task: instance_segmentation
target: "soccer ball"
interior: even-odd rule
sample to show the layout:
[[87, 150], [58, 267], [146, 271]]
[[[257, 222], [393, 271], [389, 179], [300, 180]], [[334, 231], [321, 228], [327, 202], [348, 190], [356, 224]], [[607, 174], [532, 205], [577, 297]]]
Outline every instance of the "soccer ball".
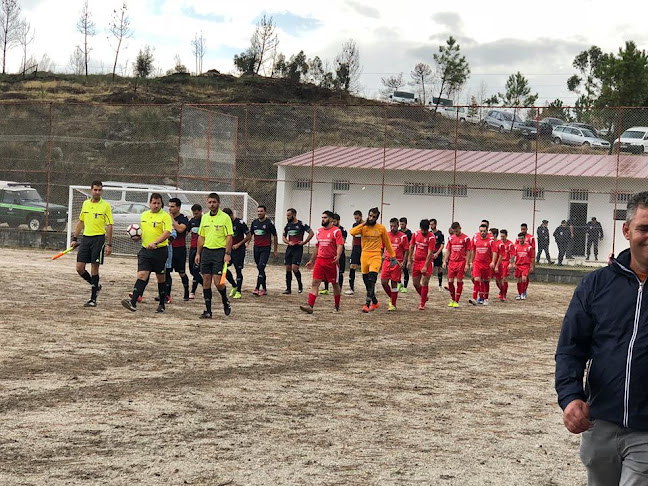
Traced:
[[130, 237], [131, 238], [135, 238], [139, 236], [142, 234], [140, 226], [137, 224], [130, 224], [126, 231]]

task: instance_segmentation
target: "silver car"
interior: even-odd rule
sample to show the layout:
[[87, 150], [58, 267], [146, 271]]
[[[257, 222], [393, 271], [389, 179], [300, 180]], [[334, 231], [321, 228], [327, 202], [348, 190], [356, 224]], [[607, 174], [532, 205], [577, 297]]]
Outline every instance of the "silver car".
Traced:
[[596, 148], [608, 149], [611, 146], [609, 142], [596, 136], [591, 130], [579, 127], [564, 125], [555, 126], [552, 132], [552, 139], [555, 144], [562, 144]]
[[490, 110], [487, 114], [482, 123], [485, 128], [492, 128], [501, 132], [514, 130], [518, 130], [522, 124], [522, 120], [516, 116], [514, 122], [513, 113], [499, 110]]

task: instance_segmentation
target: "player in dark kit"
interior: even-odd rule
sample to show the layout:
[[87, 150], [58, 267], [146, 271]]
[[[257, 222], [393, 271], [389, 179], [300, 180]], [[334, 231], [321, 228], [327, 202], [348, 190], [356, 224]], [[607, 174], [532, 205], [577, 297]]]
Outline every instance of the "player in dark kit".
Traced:
[[430, 222], [430, 231], [435, 235], [435, 250], [433, 256], [433, 264], [437, 271], [438, 285], [438, 289], [441, 293], [444, 291], [443, 284], [443, 251], [445, 247], [445, 238], [443, 232], [437, 228], [437, 220], [431, 217]]
[[233, 233], [233, 241], [231, 255], [231, 265], [235, 268], [237, 276], [234, 282], [233, 277], [228, 267], [227, 278], [232, 286], [229, 296], [235, 299], [239, 299], [243, 296], [241, 292], [243, 280], [243, 271], [246, 252], [246, 236], [251, 233], [246, 223], [239, 218], [235, 217], [233, 212], [230, 208], [226, 208], [222, 211], [229, 215], [232, 221]]
[[[403, 284], [399, 283], [398, 288], [399, 292], [407, 293], [408, 291], [407, 289], [410, 277], [409, 269], [407, 264], [402, 267], [403, 280]], [[401, 217], [399, 221], [400, 231], [407, 236], [407, 241], [410, 242], [412, 237], [412, 232], [407, 227], [408, 221], [406, 217]]]
[[167, 269], [166, 279], [167, 289], [167, 303], [171, 302], [172, 276], [172, 271], [176, 271], [180, 276], [184, 289], [184, 293], [183, 300], [189, 301], [189, 280], [186, 274], [186, 263], [187, 259], [186, 242], [186, 238], [189, 227], [189, 220], [185, 215], [180, 212], [181, 206], [181, 200], [176, 198], [169, 199], [168, 209], [172, 219], [173, 229], [177, 231], [177, 236], [171, 241], [172, 253], [171, 268]]
[[[347, 295], [354, 295], [354, 290], [355, 278], [356, 270], [361, 263], [362, 247], [361, 235], [356, 235], [352, 240], [352, 250], [350, 258], [349, 289], [344, 293]], [[355, 227], [364, 222], [362, 218], [362, 211], [356, 210], [353, 214], [355, 223], [351, 227]]]
[[202, 206], [198, 204], [194, 204], [191, 208], [193, 216], [189, 221], [189, 229], [191, 237], [189, 257], [189, 264], [190, 272], [193, 277], [192, 288], [188, 298], [192, 301], [195, 297], [195, 293], [199, 284], [202, 285], [203, 278], [200, 273], [199, 268], [195, 263], [195, 258], [197, 250], [198, 235], [202, 214]]
[[266, 216], [267, 212], [267, 208], [263, 205], [259, 205], [257, 209], [258, 218], [253, 221], [251, 225], [250, 232], [243, 241], [246, 243], [254, 236], [254, 258], [259, 273], [253, 295], [262, 296], [267, 294], [267, 289], [265, 268], [269, 259], [271, 250], [271, 246], [273, 246], [273, 255], [276, 259], [278, 255], [277, 247], [278, 245], [278, 240], [276, 228], [272, 221]]
[[[287, 209], [287, 223], [284, 229], [282, 238], [287, 247], [285, 252], [284, 263], [286, 267], [286, 289], [282, 294], [291, 294], [292, 274], [294, 274], [298, 284], [298, 292], [302, 294], [303, 288], [301, 277], [300, 267], [303, 255], [303, 246], [307, 244], [314, 236], [314, 232], [308, 225], [297, 219], [297, 211], [293, 208]], [[304, 233], [308, 233], [308, 237], [304, 240]]]

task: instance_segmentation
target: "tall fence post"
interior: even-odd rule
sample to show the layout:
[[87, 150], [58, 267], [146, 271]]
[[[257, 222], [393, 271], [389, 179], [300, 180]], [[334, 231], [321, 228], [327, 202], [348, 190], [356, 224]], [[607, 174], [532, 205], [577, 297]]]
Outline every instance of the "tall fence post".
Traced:
[[312, 140], [311, 166], [310, 179], [310, 189], [309, 212], [309, 225], [313, 226], [312, 225], [312, 212], [314, 177], [314, 164], [316, 145], [317, 141], [316, 137], [317, 121], [317, 105], [313, 105], [313, 110]]
[[621, 141], [620, 141], [622, 130], [623, 116], [623, 108], [618, 108], [617, 125], [617, 138], [619, 142], [616, 149], [617, 153], [615, 181], [614, 203], [613, 216], [612, 247], [612, 255], [615, 255], [616, 229], [617, 224], [616, 221], [617, 210], [619, 190], [619, 171], [620, 161]]
[[49, 207], [51, 195], [51, 165], [52, 155], [53, 133], [53, 103], [49, 103], [49, 130], [48, 141], [47, 164], [47, 174], [46, 197], [45, 219], [44, 223], [44, 227], [41, 229], [46, 229], [49, 225]]
[[178, 131], [177, 156], [176, 179], [176, 190], [180, 189], [179, 188], [180, 171], [181, 157], [181, 147], [183, 128], [184, 106], [185, 108], [184, 102], [181, 106], [180, 117]]
[[237, 115], [234, 120], [234, 159], [233, 163], [232, 184], [232, 189], [235, 193], [237, 189], [237, 171], [238, 149], [238, 121], [239, 117]]
[[[452, 198], [452, 207], [451, 222], [455, 222], [455, 206], [456, 202], [457, 182], [457, 158], [458, 154], [457, 150], [458, 146], [458, 135], [459, 113], [457, 109], [455, 122], [454, 139], [454, 150], [453, 173]], [[436, 111], [434, 116], [436, 118]]]
[[212, 113], [210, 110], [208, 113], [207, 144], [207, 154], [206, 163], [205, 186], [205, 190], [209, 190], [208, 188], [209, 184], [209, 180], [211, 176], [211, 146], [212, 124]]
[[386, 161], [387, 139], [388, 123], [387, 112], [387, 108], [385, 105], [384, 110], [384, 129], [383, 152], [382, 174], [381, 191], [380, 218], [380, 222], [382, 223], [382, 221], [384, 210], [384, 202], [385, 180]]
[[538, 168], [538, 161], [539, 153], [538, 140], [540, 132], [538, 117], [539, 119], [539, 114], [540, 113], [536, 112], [536, 129], [535, 146], [534, 177], [533, 200], [532, 225], [531, 224], [532, 231], [532, 235], [535, 230], [536, 226], [537, 198], [538, 188], [537, 190]]

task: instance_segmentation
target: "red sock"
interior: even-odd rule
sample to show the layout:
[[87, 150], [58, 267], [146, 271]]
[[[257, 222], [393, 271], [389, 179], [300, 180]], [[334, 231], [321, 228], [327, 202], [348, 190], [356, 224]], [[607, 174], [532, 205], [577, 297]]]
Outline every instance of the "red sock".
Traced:
[[391, 290], [391, 302], [393, 306], [396, 306], [396, 304], [398, 296], [398, 290], [393, 288]]
[[421, 305], [425, 305], [428, 299], [427, 299], [429, 288], [429, 286], [425, 285], [427, 286], [422, 286], [421, 297]]
[[517, 285], [518, 294], [521, 295], [523, 292], [523, 284], [522, 282], [518, 282]]
[[341, 296], [339, 295], [334, 295], [334, 299], [335, 307], [339, 307], [340, 305]]
[[481, 282], [476, 280], [472, 283], [474, 283], [473, 292], [473, 299], [475, 300], [479, 298], [480, 296], [481, 286]]
[[462, 293], [464, 284], [462, 283], [464, 282], [458, 282], [457, 285], [457, 289], [455, 293], [456, 299], [455, 297], [455, 302], [459, 302], [460, 297]]
[[309, 306], [314, 307], [317, 295], [310, 293], [309, 292], [308, 301]]
[[455, 286], [454, 282], [449, 282], [448, 284], [448, 288], [450, 292], [452, 300], [455, 301], [456, 301], [455, 294]]
[[496, 284], [501, 294], [502, 288], [502, 283], [501, 285], [500, 281], [496, 280]]
[[529, 281], [527, 279], [527, 281], [523, 283], [524, 287], [524, 292], [526, 293], [527, 290], [529, 285]]
[[489, 297], [490, 283], [489, 281], [484, 281], [486, 282], [482, 282], [482, 286], [483, 298], [484, 300], [488, 300]]
[[415, 284], [415, 289], [420, 296], [421, 293], [421, 286], [418, 286], [418, 288]]
[[388, 297], [391, 297], [392, 293], [392, 291], [389, 286], [389, 284], [382, 284], [383, 288], [386, 293]]
[[502, 285], [502, 294], [503, 298], [506, 298], [507, 293], [508, 289], [508, 283], [506, 280]]

